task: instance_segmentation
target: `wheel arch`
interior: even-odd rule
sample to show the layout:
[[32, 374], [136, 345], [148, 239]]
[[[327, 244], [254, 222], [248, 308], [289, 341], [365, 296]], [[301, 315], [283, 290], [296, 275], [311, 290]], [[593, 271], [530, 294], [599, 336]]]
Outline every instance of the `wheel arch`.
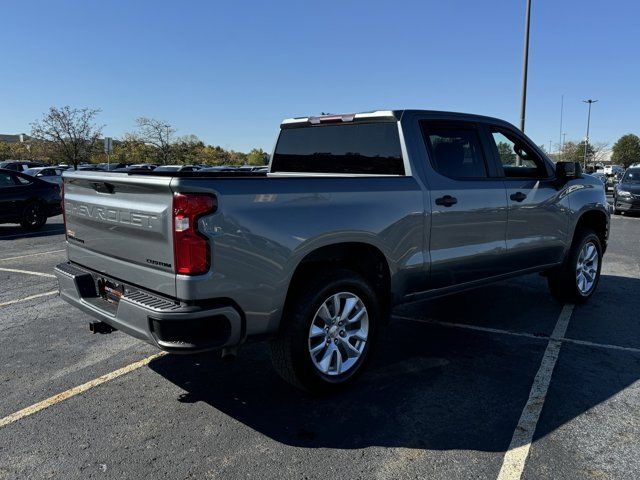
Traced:
[[609, 231], [609, 224], [608, 215], [600, 209], [591, 209], [582, 213], [575, 224], [573, 231], [572, 239], [574, 238], [577, 231], [581, 229], [590, 229], [594, 231], [600, 240], [603, 252], [606, 251]]
[[370, 282], [381, 303], [384, 318], [387, 318], [392, 304], [391, 269], [388, 261], [382, 250], [373, 244], [360, 241], [348, 241], [320, 246], [309, 252], [299, 261], [291, 277], [285, 300], [282, 318], [279, 329], [285, 324], [287, 316], [287, 308], [291, 303], [291, 299], [295, 297], [310, 276], [326, 271], [331, 268], [343, 268], [351, 270], [361, 275]]

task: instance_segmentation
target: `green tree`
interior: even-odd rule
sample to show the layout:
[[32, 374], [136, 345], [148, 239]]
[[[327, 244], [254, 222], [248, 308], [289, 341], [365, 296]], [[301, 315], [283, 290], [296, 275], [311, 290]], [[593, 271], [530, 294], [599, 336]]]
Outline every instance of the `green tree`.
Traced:
[[[130, 164], [147, 163], [155, 161], [156, 155], [156, 151], [155, 147], [148, 145], [142, 141], [131, 135], [126, 134], [124, 138], [113, 142], [113, 155], [111, 161]], [[102, 153], [102, 161], [107, 161]]]
[[0, 161], [11, 159], [11, 147], [9, 143], [5, 142], [0, 142]]
[[613, 145], [611, 162], [614, 164], [620, 165], [627, 169], [632, 164], [640, 162], [640, 137], [633, 134], [625, 134]]
[[515, 165], [516, 159], [516, 155], [512, 147], [509, 143], [501, 141], [497, 143], [497, 147], [500, 158], [503, 165]]
[[253, 148], [247, 156], [247, 164], [255, 166], [265, 166], [268, 162], [268, 154], [261, 149]]
[[[586, 142], [582, 141], [578, 143], [571, 141], [567, 141], [564, 145], [562, 152], [562, 161], [569, 162], [578, 162], [582, 164], [584, 163], [584, 153], [585, 143]], [[591, 160], [594, 154], [594, 149], [591, 144], [587, 144], [587, 161]]]

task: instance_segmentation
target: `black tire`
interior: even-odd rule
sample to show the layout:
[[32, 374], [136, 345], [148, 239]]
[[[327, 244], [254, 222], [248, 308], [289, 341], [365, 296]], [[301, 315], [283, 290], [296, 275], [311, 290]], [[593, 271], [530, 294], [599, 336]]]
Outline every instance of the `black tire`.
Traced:
[[[381, 322], [382, 310], [376, 294], [370, 284], [361, 276], [353, 271], [342, 269], [335, 269], [311, 279], [288, 300], [281, 330], [276, 338], [270, 342], [271, 358], [275, 369], [284, 380], [296, 387], [313, 394], [325, 394], [334, 392], [353, 382], [364, 370], [372, 354]], [[368, 318], [368, 338], [359, 357], [348, 370], [341, 374], [326, 375], [315, 366], [310, 353], [309, 334], [312, 323], [321, 306], [333, 295], [342, 292], [355, 294], [364, 304]]]
[[[599, 282], [600, 275], [602, 264], [602, 246], [599, 238], [591, 229], [578, 229], [575, 234], [572, 245], [563, 266], [550, 272], [547, 277], [549, 289], [554, 297], [559, 301], [563, 303], [583, 303], [587, 301], [595, 291]], [[586, 290], [581, 289], [578, 284], [577, 271], [578, 263], [580, 255], [584, 247], [590, 243], [595, 246], [597, 253], [597, 257], [598, 263], [593, 284]]]
[[21, 215], [20, 224], [25, 230], [38, 230], [46, 223], [47, 219], [46, 209], [44, 205], [40, 202], [35, 201], [27, 204], [24, 208]]

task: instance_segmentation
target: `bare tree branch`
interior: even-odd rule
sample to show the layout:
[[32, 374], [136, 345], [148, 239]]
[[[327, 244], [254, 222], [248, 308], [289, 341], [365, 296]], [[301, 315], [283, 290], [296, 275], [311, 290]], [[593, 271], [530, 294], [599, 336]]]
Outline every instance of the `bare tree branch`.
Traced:
[[146, 117], [139, 117], [136, 121], [137, 128], [135, 132], [128, 135], [134, 138], [156, 148], [157, 150], [159, 161], [164, 164], [169, 163], [171, 156], [171, 137], [177, 132], [172, 126], [166, 122]]
[[79, 163], [88, 161], [102, 132], [104, 126], [95, 124], [95, 118], [100, 113], [99, 109], [83, 108], [79, 109], [66, 106], [61, 107], [50, 107], [49, 112], [43, 115], [42, 119], [36, 121], [31, 124], [31, 134], [34, 139], [53, 144], [59, 157], [73, 165], [76, 170]]

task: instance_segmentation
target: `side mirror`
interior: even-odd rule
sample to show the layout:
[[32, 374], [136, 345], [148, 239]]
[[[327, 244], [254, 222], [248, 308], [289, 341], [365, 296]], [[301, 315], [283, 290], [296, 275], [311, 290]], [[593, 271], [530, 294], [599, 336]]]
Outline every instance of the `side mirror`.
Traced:
[[580, 164], [576, 162], [556, 162], [556, 178], [563, 184], [573, 179], [580, 177], [582, 172]]

